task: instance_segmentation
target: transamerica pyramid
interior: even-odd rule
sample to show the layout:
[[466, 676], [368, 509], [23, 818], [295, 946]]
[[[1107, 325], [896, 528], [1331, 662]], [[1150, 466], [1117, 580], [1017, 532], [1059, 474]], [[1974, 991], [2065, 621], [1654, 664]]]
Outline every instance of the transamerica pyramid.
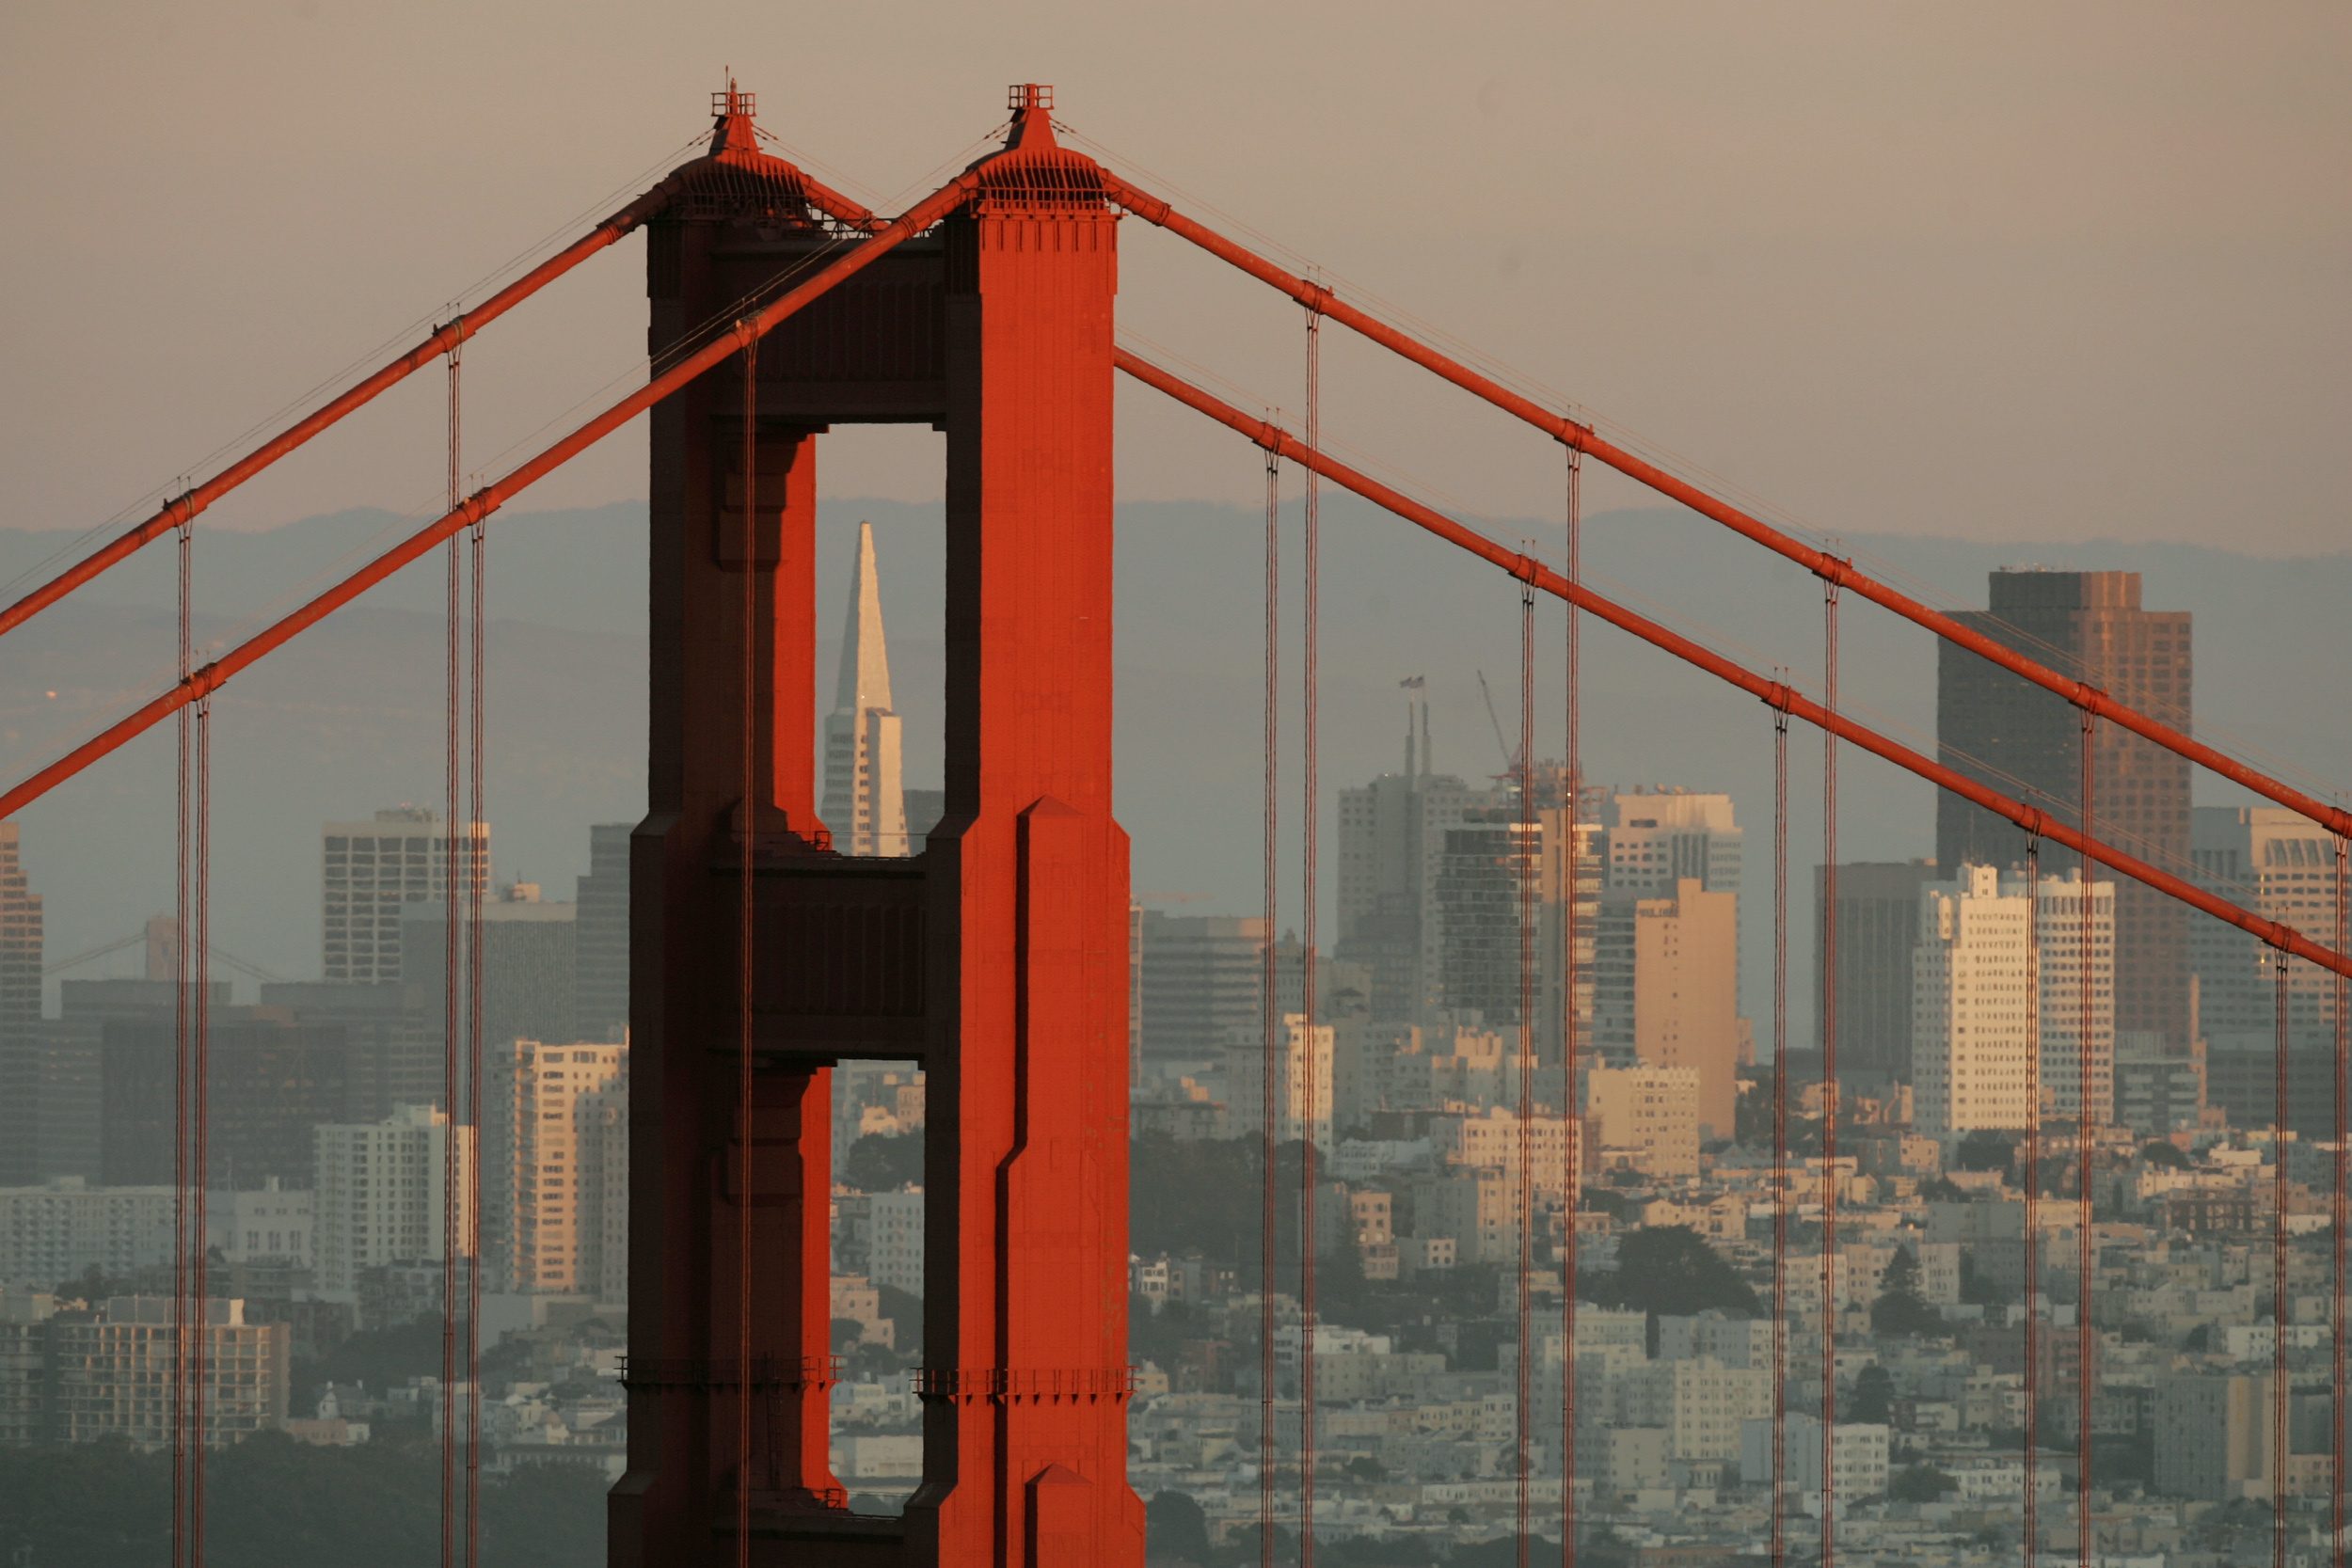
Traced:
[[821, 814], [839, 853], [863, 856], [906, 856], [912, 851], [906, 826], [901, 765], [901, 720], [894, 711], [879, 592], [873, 531], [869, 522], [861, 522], [842, 651], [835, 707], [825, 721], [825, 786]]

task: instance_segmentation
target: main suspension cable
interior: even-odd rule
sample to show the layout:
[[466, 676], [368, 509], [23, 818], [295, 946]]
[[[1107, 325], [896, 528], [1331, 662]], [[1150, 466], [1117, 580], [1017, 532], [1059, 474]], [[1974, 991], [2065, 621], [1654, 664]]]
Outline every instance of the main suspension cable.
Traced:
[[1280, 1010], [1277, 929], [1279, 887], [1278, 843], [1279, 797], [1279, 458], [1270, 451], [1264, 454], [1266, 484], [1263, 589], [1263, 935], [1261, 975], [1263, 1048], [1261, 1117], [1262, 1158], [1260, 1554], [1262, 1568], [1273, 1568], [1277, 1455], [1276, 1402], [1277, 1269], [1278, 1264], [1279, 1049], [1285, 1032]]

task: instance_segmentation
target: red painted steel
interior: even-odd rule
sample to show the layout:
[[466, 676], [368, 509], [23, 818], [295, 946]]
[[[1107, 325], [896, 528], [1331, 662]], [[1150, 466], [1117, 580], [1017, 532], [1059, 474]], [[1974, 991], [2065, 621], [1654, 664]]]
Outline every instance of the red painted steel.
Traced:
[[[730, 336], [707, 344], [373, 562], [208, 665], [194, 671], [170, 689], [0, 796], [0, 816], [9, 816], [186, 705], [213, 691], [254, 662], [510, 500], [517, 494], [733, 354], [737, 341]], [[963, 200], [977, 181], [967, 173], [749, 319], [748, 330], [762, 336], [905, 240], [921, 231]]]
[[2086, 712], [2112, 721], [2339, 833], [2352, 833], [2352, 812], [2294, 788], [2119, 702], [2088, 683], [2062, 675], [1854, 568], [1852, 563], [1814, 548], [1606, 440], [1591, 428], [1550, 411], [1342, 300], [1327, 287], [1307, 282], [1174, 210], [1170, 204], [1106, 173], [1106, 194], [1120, 207], [1183, 238], [1581, 451], [1820, 576], [2066, 699]]
[[[1565, 579], [1529, 555], [1511, 551], [1392, 488], [1309, 449], [1279, 426], [1250, 417], [1123, 349], [1118, 355], [1119, 369], [1295, 463], [1316, 465], [1321, 473], [1360, 496], [1552, 594], [1561, 597], [1791, 714], [2056, 843], [2081, 852], [2090, 840], [2037, 808], [2027, 807], [1804, 697], [1785, 683], [1758, 675], [1703, 646]], [[2094, 845], [2095, 857], [2103, 863], [2258, 938], [2267, 944], [2341, 974], [2352, 975], [2352, 958], [2312, 942], [2283, 923], [2265, 920], [2108, 845]]]

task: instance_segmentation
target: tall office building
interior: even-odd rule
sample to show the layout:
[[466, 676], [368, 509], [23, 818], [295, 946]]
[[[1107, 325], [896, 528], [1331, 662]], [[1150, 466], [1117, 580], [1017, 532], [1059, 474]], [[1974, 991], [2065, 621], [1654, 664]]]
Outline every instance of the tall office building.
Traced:
[[[1956, 879], [1922, 887], [1918, 946], [1914, 962], [1915, 1008], [1913, 1062], [1915, 1124], [1925, 1135], [2026, 1128], [2039, 1117], [2073, 1120], [2081, 1107], [2085, 901], [2079, 870], [2041, 881], [2038, 933], [2027, 932], [2033, 908], [2026, 880], [1985, 865], [1963, 865]], [[2116, 884], [2097, 880], [2090, 886], [2090, 1047], [2094, 1118], [2103, 1125], [2114, 1119]], [[2040, 1106], [2027, 1094], [2038, 1038]]]
[[[564, 1039], [573, 1037], [577, 1005], [574, 990], [578, 966], [577, 906], [541, 900], [537, 884], [511, 884], [481, 907], [483, 1038], [486, 1049], [503, 1046], [519, 1037]], [[445, 906], [429, 900], [409, 905], [403, 927], [411, 1007], [427, 1038], [437, 1051], [446, 1018], [442, 977], [447, 956]]]
[[[1991, 573], [1989, 610], [1961, 612], [1956, 618], [1987, 636], [2185, 731], [2191, 722], [2191, 618], [2188, 612], [2143, 610], [2139, 573], [2007, 570]], [[2072, 822], [2079, 822], [2082, 748], [2079, 713], [2067, 702], [1948, 642], [1939, 644], [1938, 758], [1963, 774]], [[2128, 879], [2117, 892], [2117, 1028], [2127, 1048], [2185, 1056], [2191, 1041], [2186, 908]], [[2093, 831], [2100, 839], [2159, 865], [2186, 863], [2190, 849], [2190, 781], [2187, 762], [2109, 723], [2096, 730], [2093, 756]], [[2025, 854], [2018, 827], [1951, 794], [1938, 793], [1936, 863], [2015, 866]]]
[[1371, 977], [1370, 1012], [1375, 1022], [1429, 1022], [1439, 1006], [1443, 948], [1436, 903], [1448, 830], [1462, 824], [1469, 811], [1496, 803], [1486, 792], [1474, 789], [1458, 777], [1435, 774], [1422, 683], [1418, 677], [1405, 684], [1408, 692], [1403, 770], [1337, 793], [1336, 895], [1339, 938], [1333, 956], [1364, 966]]
[[1695, 879], [1703, 892], [1738, 894], [1740, 888], [1743, 834], [1736, 823], [1730, 796], [1653, 784], [1606, 792], [1600, 810], [1606, 835], [1602, 855], [1606, 887], [1613, 890], [1654, 892], [1671, 895], [1681, 879]]
[[[2189, 915], [2189, 964], [2197, 981], [2198, 1033], [2205, 1040], [2206, 1102], [2222, 1106], [2233, 1126], [2265, 1127], [2276, 1119], [2276, 1021], [2278, 954], [2249, 933], [2200, 912]], [[2192, 856], [2200, 884], [2267, 920], [2282, 923], [2323, 944], [2333, 945], [2337, 917], [2334, 842], [2320, 826], [2286, 809], [2272, 807], [2198, 807], [2193, 812]], [[2308, 963], [2286, 965], [2289, 1015], [2289, 1127], [2307, 1138], [2332, 1138], [2334, 1096], [2331, 1076], [2337, 989], [2332, 975]]]
[[[296, 1186], [310, 1180], [314, 1127], [347, 1119], [351, 1105], [345, 1034], [338, 1023], [294, 1022], [276, 1008], [225, 1006], [228, 984], [216, 983], [210, 1016], [210, 1139], [205, 1184], [215, 1188], [259, 1189], [270, 1177]], [[171, 1180], [177, 1049], [169, 983], [119, 981], [84, 983], [162, 991], [164, 1006], [104, 1020], [101, 1049], [101, 1177], [107, 1185], [166, 1184]]]
[[1741, 1036], [1736, 995], [1736, 895], [1728, 891], [1708, 892], [1695, 878], [1682, 878], [1666, 896], [1647, 896], [1639, 889], [1604, 890], [1598, 902], [1592, 984], [1591, 1059], [1596, 1066], [1691, 1068], [1698, 1077], [1696, 1117], [1703, 1140], [1733, 1137]]
[[[1935, 862], [1917, 860], [1895, 863], [1848, 863], [1837, 867], [1836, 947], [1838, 1042], [1841, 1078], [1908, 1082], [1911, 1074], [1913, 1015], [1913, 961], [1918, 939], [1922, 887], [1939, 879]], [[1818, 954], [1830, 923], [1823, 867], [1815, 867], [1815, 942]], [[1826, 974], [1817, 962], [1815, 969], [1816, 1051], [1822, 1045]]]
[[[549, 1293], [599, 1293], [616, 1283], [626, 1290], [627, 1120], [628, 1047], [617, 1044], [548, 1045], [528, 1040], [516, 1044], [512, 1069], [513, 1135], [500, 1156], [509, 1168], [510, 1212], [501, 1227], [508, 1252], [502, 1271], [494, 1251], [492, 1272], [505, 1274], [517, 1291]], [[485, 1182], [485, 1203], [493, 1201], [491, 1185]]]
[[386, 1121], [371, 1124], [330, 1123], [314, 1128], [312, 1243], [318, 1289], [330, 1291], [356, 1291], [361, 1272], [372, 1267], [443, 1258], [447, 1216], [444, 1200], [449, 1138], [458, 1139], [457, 1205], [461, 1252], [471, 1228], [472, 1161], [479, 1156], [471, 1127], [453, 1127], [447, 1115], [432, 1107], [400, 1106]]
[[629, 861], [632, 826], [625, 822], [592, 826], [590, 872], [577, 879], [576, 974], [573, 1002], [576, 1029], [589, 1037], [614, 1041], [624, 1037], [629, 1016]]
[[0, 1047], [36, 1033], [41, 1018], [43, 947], [42, 897], [29, 891], [20, 857], [19, 825], [13, 821], [0, 821]]
[[842, 651], [835, 708], [825, 720], [825, 787], [822, 815], [839, 852], [863, 856], [904, 856], [911, 853], [902, 775], [901, 720], [894, 711], [870, 523], [861, 522]]
[[1137, 1042], [1142, 1059], [1156, 1062], [1204, 1062], [1218, 1058], [1236, 1031], [1255, 1041], [1263, 1031], [1263, 995], [1266, 923], [1263, 917], [1173, 916], [1144, 908], [1134, 924], [1140, 958], [1135, 988], [1138, 1013]]
[[[444, 903], [450, 847], [436, 812], [405, 805], [377, 812], [371, 822], [328, 822], [322, 828], [322, 974], [326, 981], [389, 983], [404, 980], [402, 912], [408, 903]], [[461, 894], [469, 864], [479, 887], [487, 888], [490, 869], [488, 824], [475, 822], [460, 838]]]

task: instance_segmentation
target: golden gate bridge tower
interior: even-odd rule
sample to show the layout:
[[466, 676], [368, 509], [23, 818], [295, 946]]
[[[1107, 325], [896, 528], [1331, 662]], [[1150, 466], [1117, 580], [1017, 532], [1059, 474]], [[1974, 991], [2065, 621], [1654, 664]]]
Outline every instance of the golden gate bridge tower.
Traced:
[[[1055, 145], [1048, 88], [1017, 87], [1009, 146], [977, 165], [961, 207], [653, 410], [650, 810], [632, 845], [633, 1204], [630, 1374], [630, 1465], [612, 1505], [613, 1563], [734, 1562], [747, 1525], [754, 1562], [1140, 1562], [1143, 1509], [1126, 1481], [1126, 838], [1112, 817], [1112, 373], [1117, 220], [1092, 160]], [[815, 498], [822, 433], [847, 422], [923, 422], [946, 435], [946, 816], [912, 860], [838, 855], [815, 809]], [[840, 1058], [908, 1057], [929, 1072], [923, 1481], [900, 1519], [852, 1516], [828, 1466], [830, 1067]], [[647, 227], [650, 348], [658, 362], [692, 331], [878, 225], [835, 199], [827, 213], [800, 169], [757, 150], [749, 96], [727, 94], [710, 155], [674, 176], [676, 197]], [[738, 1085], [752, 1086], [747, 1144]]]

